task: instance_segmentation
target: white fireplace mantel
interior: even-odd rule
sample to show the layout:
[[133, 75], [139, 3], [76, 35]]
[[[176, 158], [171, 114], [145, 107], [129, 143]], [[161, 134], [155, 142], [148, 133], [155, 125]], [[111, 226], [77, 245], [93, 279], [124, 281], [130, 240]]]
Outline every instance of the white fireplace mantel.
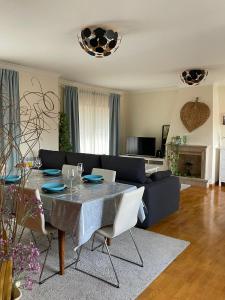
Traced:
[[201, 179], [205, 179], [206, 175], [206, 166], [207, 154], [207, 150], [208, 146], [204, 145], [191, 145], [185, 144], [179, 146], [179, 154], [194, 155], [202, 156], [201, 157]]
[[[193, 157], [194, 156], [198, 156], [199, 158], [196, 157], [195, 161], [198, 160], [199, 169], [198, 176], [193, 176], [189, 177], [179, 176], [182, 183], [185, 183], [193, 185], [207, 186], [208, 185], [208, 181], [206, 177], [207, 156], [207, 152], [209, 147], [206, 145], [198, 145], [182, 144], [180, 145], [179, 146], [179, 152], [180, 158], [181, 160], [181, 155], [189, 155]], [[180, 160], [181, 165], [183, 165], [181, 161]]]

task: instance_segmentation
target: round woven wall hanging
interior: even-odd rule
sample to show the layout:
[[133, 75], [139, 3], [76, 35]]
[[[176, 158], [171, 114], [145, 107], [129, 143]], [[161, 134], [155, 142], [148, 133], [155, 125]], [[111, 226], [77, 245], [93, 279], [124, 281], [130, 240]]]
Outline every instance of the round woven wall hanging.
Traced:
[[191, 132], [196, 129], [203, 125], [206, 122], [210, 115], [210, 111], [209, 107], [205, 103], [199, 102], [199, 98], [197, 97], [195, 101], [191, 101], [186, 103], [182, 108], [180, 112], [180, 117], [184, 125], [189, 132]]

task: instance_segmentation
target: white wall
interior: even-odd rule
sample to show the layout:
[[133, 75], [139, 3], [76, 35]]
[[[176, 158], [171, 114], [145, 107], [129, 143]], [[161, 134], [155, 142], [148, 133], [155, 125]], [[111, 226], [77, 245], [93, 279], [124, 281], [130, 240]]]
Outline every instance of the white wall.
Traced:
[[217, 87], [219, 102], [219, 114], [220, 130], [220, 134], [223, 139], [224, 136], [224, 140], [221, 141], [221, 144], [224, 144], [225, 147], [225, 125], [222, 125], [222, 118], [224, 114], [225, 116], [225, 86], [223, 85]]
[[171, 121], [174, 104], [176, 100], [176, 91], [159, 91], [157, 92], [146, 92], [131, 93], [127, 94], [126, 99], [126, 136], [139, 136], [156, 137], [156, 146], [158, 150], [161, 146], [161, 142], [162, 126], [164, 125], [171, 124]]
[[[58, 78], [59, 78], [58, 74], [51, 73], [43, 71], [33, 69], [17, 65], [7, 63], [3, 62], [0, 62], [0, 68], [4, 68], [14, 70], [19, 72], [19, 76], [20, 98], [25, 92], [30, 91], [40, 91], [37, 81], [34, 80], [35, 79], [39, 80], [42, 86], [44, 92], [53, 91], [58, 96]], [[50, 127], [48, 131], [43, 133], [40, 139], [40, 149], [41, 148], [52, 150], [58, 150], [58, 118], [54, 118], [54, 120], [51, 120], [45, 117], [45, 120], [49, 127]], [[59, 101], [57, 97], [53, 97], [54, 105], [55, 106], [54, 111], [57, 115], [59, 111]], [[32, 95], [29, 99], [30, 103], [35, 103], [38, 99]], [[39, 147], [38, 144], [34, 149], [34, 155], [38, 155], [37, 154]], [[24, 153], [25, 149], [23, 146], [22, 150]], [[33, 84], [32, 83], [32, 78], [33, 80]]]
[[218, 179], [219, 169], [219, 163], [220, 155], [219, 151], [221, 147], [225, 148], [225, 125], [223, 125], [223, 117], [225, 114], [225, 85], [219, 85], [215, 84], [214, 87], [214, 150], [215, 152], [214, 159], [213, 163], [215, 164], [215, 181], [219, 180]]
[[219, 157], [220, 139], [221, 134], [220, 127], [221, 123], [220, 112], [220, 106], [219, 91], [219, 87], [215, 84], [213, 87], [213, 154], [212, 167], [213, 171], [212, 178], [212, 182], [217, 182], [219, 179]]
[[[180, 135], [180, 136], [187, 135], [187, 144], [198, 145], [212, 145], [212, 132], [213, 116], [212, 112], [213, 108], [213, 86], [203, 86], [183, 88], [176, 90], [176, 100], [173, 106], [173, 110], [172, 121], [168, 138], [169, 141], [173, 136]], [[208, 120], [200, 127], [191, 132], [188, 131], [183, 124], [180, 117], [180, 111], [184, 104], [189, 101], [195, 101], [196, 97], [199, 97], [199, 102], [203, 102], [209, 106], [210, 110], [210, 116]]]

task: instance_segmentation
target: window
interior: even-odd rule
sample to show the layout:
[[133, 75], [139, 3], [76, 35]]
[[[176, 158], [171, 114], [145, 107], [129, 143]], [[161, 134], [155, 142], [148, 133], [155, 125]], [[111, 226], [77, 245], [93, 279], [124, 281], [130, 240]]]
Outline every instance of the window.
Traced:
[[83, 153], [106, 154], [109, 154], [109, 95], [107, 94], [87, 90], [79, 89], [79, 111], [80, 133], [80, 152]]

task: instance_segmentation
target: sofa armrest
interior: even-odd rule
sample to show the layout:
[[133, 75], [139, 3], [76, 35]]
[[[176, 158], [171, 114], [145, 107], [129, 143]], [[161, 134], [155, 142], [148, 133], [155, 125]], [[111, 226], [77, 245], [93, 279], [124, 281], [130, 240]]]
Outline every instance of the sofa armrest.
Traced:
[[171, 176], [172, 174], [173, 173], [169, 170], [165, 170], [167, 171], [159, 171], [154, 173], [150, 175], [150, 179], [153, 181], [159, 181], [165, 178], [167, 178]]
[[171, 176], [158, 181], [153, 181], [149, 183], [144, 183], [145, 189], [143, 200], [147, 208], [148, 213], [144, 222], [142, 223], [138, 222], [138, 227], [145, 228], [158, 222], [162, 219], [174, 212], [178, 210], [179, 206], [180, 192], [180, 185], [179, 178], [175, 176]]

